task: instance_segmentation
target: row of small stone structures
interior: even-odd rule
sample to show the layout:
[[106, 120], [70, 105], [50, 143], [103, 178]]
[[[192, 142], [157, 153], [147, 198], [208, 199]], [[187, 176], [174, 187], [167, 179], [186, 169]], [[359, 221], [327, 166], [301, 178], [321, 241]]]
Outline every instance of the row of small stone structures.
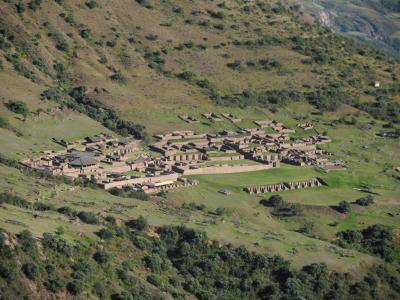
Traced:
[[248, 187], [244, 189], [247, 192], [251, 194], [259, 194], [275, 192], [287, 191], [292, 190], [309, 188], [322, 186], [324, 183], [321, 179], [317, 178], [311, 178], [313, 179], [303, 181], [287, 182], [272, 184], [261, 186], [252, 187]]
[[184, 187], [188, 187], [198, 185], [198, 181], [196, 180], [190, 180], [192, 181], [180, 182], [175, 182], [170, 184], [153, 187], [146, 189], [142, 190], [147, 194], [157, 193], [160, 192], [165, 191], [172, 190]]

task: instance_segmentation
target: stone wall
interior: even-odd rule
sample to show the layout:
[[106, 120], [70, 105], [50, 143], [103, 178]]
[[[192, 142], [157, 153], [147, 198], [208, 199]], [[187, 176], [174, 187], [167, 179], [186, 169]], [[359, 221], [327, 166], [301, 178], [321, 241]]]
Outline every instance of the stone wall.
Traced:
[[244, 159], [244, 155], [234, 155], [230, 156], [208, 156], [208, 160], [211, 161], [228, 161], [239, 160]]
[[203, 158], [204, 154], [202, 153], [195, 152], [193, 153], [184, 153], [171, 155], [166, 157], [166, 160], [169, 161], [179, 162], [180, 161], [194, 161], [203, 160]]
[[146, 194], [159, 193], [157, 192], [172, 190], [184, 187], [188, 187], [193, 186], [198, 184], [198, 182], [197, 181], [193, 181], [191, 182], [183, 182], [185, 183], [179, 182], [175, 182], [173, 183], [160, 186], [148, 188], [143, 190]]
[[132, 170], [130, 165], [124, 164], [124, 165], [108, 167], [104, 168], [103, 172], [118, 173], [123, 173], [128, 172]]
[[183, 175], [190, 175], [213, 174], [224, 174], [235, 173], [248, 172], [264, 170], [270, 169], [275, 167], [275, 164], [260, 164], [256, 165], [249, 165], [227, 166], [216, 166], [204, 167], [195, 169], [191, 169], [183, 170]]
[[160, 182], [173, 180], [174, 181], [178, 179], [179, 175], [180, 174], [172, 173], [174, 174], [163, 175], [151, 177], [146, 177], [136, 178], [119, 181], [115, 181], [108, 183], [101, 183], [100, 186], [107, 190], [116, 187], [120, 187], [137, 184], [155, 183]]
[[263, 186], [249, 187], [245, 188], [245, 191], [251, 194], [259, 194], [275, 192], [279, 192], [283, 191], [300, 189], [316, 187], [321, 186], [323, 184], [320, 179], [316, 178], [311, 178], [313, 179], [302, 181], [286, 182], [274, 184], [271, 184]]

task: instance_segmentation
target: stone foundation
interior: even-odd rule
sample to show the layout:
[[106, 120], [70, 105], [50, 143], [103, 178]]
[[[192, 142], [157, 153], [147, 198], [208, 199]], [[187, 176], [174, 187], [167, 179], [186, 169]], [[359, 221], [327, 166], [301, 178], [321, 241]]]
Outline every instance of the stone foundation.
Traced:
[[178, 189], [184, 187], [188, 187], [197, 185], [199, 183], [196, 181], [193, 181], [189, 182], [176, 182], [169, 184], [159, 186], [155, 187], [143, 188], [143, 192], [147, 194], [151, 194], [158, 193], [164, 191], [173, 190]]
[[286, 182], [280, 183], [267, 185], [263, 186], [249, 187], [245, 188], [245, 191], [251, 194], [259, 194], [277, 192], [285, 191], [290, 190], [302, 189], [315, 187], [322, 186], [322, 184], [321, 180], [317, 178], [314, 178], [309, 180], [303, 181]]

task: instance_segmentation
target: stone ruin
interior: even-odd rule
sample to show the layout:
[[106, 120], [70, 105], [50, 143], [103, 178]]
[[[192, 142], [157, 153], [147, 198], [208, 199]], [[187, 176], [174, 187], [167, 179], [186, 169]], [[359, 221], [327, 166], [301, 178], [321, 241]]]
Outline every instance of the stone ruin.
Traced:
[[218, 122], [223, 120], [215, 113], [213, 112], [209, 113], [203, 113], [202, 116], [207, 119], [211, 122]]
[[238, 118], [232, 114], [230, 113], [224, 113], [221, 115], [230, 121], [234, 123], [240, 122], [241, 120], [242, 119]]
[[200, 123], [200, 121], [191, 116], [187, 115], [178, 115], [179, 118], [184, 121], [188, 123]]
[[274, 184], [271, 184], [263, 186], [249, 187], [245, 188], [245, 191], [251, 194], [259, 194], [277, 192], [292, 190], [302, 189], [315, 187], [322, 186], [323, 184], [321, 180], [317, 178], [313, 178], [313, 179], [302, 181], [286, 182]]
[[311, 130], [315, 127], [310, 123], [301, 123], [297, 124], [297, 128], [298, 127], [302, 129], [308, 131], [306, 130]]
[[178, 181], [171, 182], [167, 182], [164, 184], [154, 184], [142, 185], [138, 185], [137, 189], [147, 194], [160, 193], [158, 192], [173, 190], [178, 189], [184, 187], [189, 187], [193, 186], [198, 185], [199, 182], [197, 180], [184, 178], [179, 178]]

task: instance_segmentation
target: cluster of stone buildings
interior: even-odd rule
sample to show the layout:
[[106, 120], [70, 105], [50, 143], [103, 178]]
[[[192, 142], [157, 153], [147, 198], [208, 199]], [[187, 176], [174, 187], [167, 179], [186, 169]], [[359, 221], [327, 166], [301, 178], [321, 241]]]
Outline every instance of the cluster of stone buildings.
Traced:
[[57, 143], [65, 147], [65, 149], [60, 151], [45, 151], [43, 155], [36, 159], [23, 160], [19, 164], [25, 167], [49, 173], [53, 175], [61, 175], [73, 179], [80, 177], [85, 178], [89, 177], [95, 173], [100, 173], [107, 169], [112, 169], [124, 165], [130, 154], [137, 150], [139, 145], [139, 141], [131, 139], [120, 141], [106, 134], [99, 134], [99, 135], [88, 137], [82, 140], [72, 143], [62, 140], [52, 139]]
[[[66, 148], [57, 152], [47, 152], [37, 159], [21, 161], [22, 166], [46, 172], [55, 175], [61, 175], [73, 179], [80, 178], [97, 183], [105, 189], [130, 187], [134, 190], [152, 193], [196, 185], [197, 181], [188, 179], [182, 176], [201, 174], [221, 174], [257, 171], [280, 167], [281, 162], [302, 166], [311, 165], [323, 167], [332, 164], [326, 157], [329, 153], [318, 146], [330, 142], [328, 137], [320, 135], [294, 140], [288, 136], [295, 131], [280, 123], [273, 120], [256, 121], [257, 127], [233, 130], [226, 130], [216, 133], [200, 133], [188, 130], [154, 135], [156, 142], [148, 146], [152, 150], [147, 152], [141, 149], [139, 140], [130, 139], [121, 141], [105, 134], [88, 137], [83, 140], [72, 143], [63, 140], [53, 139], [57, 143]], [[238, 120], [231, 114], [222, 115], [234, 122]], [[216, 118], [215, 114], [209, 114], [208, 118]], [[267, 127], [271, 127], [274, 133], [268, 132]]]

